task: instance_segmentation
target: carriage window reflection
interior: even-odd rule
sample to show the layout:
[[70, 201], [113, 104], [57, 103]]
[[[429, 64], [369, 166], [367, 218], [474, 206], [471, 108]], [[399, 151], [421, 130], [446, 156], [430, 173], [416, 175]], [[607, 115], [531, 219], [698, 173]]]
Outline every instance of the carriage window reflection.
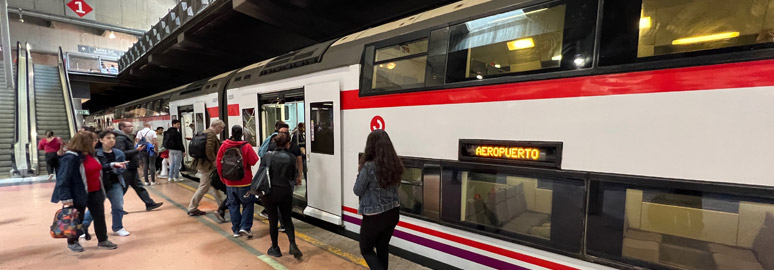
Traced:
[[243, 136], [245, 141], [254, 146], [259, 146], [256, 141], [256, 129], [255, 108], [249, 108], [247, 109], [243, 109], [242, 112], [243, 128], [244, 132]]
[[639, 22], [639, 34], [638, 57], [644, 57], [723, 48], [774, 42], [774, 0], [745, 0], [737, 1], [715, 0], [691, 0], [681, 1], [645, 0], [642, 3], [641, 16]]
[[310, 133], [311, 150], [313, 153], [317, 153], [333, 155], [334, 151], [334, 115], [333, 102], [319, 102], [315, 103], [310, 103], [310, 121], [309, 125]]
[[511, 11], [467, 22], [451, 27], [451, 37], [449, 46], [448, 79], [452, 81], [459, 81], [473, 79], [482, 79], [488, 76], [560, 67], [562, 56], [562, 49], [565, 13], [565, 4], [545, 8], [523, 9]]
[[398, 192], [401, 209], [402, 211], [419, 215], [423, 214], [423, 179], [421, 163], [414, 166], [407, 164], [404, 160], [404, 171], [402, 175], [401, 182]]

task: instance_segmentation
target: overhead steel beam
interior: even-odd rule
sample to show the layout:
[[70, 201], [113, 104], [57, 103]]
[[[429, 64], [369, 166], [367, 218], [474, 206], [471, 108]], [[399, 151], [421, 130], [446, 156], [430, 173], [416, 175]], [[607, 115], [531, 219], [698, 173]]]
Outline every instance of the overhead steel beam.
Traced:
[[123, 27], [114, 25], [79, 19], [57, 15], [40, 12], [38, 11], [24, 10], [20, 8], [12, 7], [8, 7], [8, 13], [20, 14], [24, 16], [36, 17], [41, 19], [55, 21], [77, 25], [89, 27], [103, 30], [107, 30], [139, 36], [143, 35], [145, 31]]

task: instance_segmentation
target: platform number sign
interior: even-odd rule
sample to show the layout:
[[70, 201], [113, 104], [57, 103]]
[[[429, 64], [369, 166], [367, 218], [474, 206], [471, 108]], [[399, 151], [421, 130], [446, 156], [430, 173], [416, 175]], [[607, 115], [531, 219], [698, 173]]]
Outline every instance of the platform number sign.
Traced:
[[82, 0], [72, 0], [66, 4], [73, 12], [80, 17], [83, 17], [93, 11], [93, 8], [86, 3], [86, 1]]

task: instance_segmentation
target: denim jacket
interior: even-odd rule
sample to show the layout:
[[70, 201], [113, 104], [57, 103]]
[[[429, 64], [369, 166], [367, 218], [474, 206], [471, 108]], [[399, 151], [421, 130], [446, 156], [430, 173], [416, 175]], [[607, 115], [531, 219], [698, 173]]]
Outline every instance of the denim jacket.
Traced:
[[[81, 153], [77, 153], [72, 151], [67, 151], [60, 159], [60, 165], [57, 173], [56, 184], [53, 192], [51, 201], [52, 203], [65, 202], [71, 202], [76, 206], [86, 206], [88, 198], [88, 193], [87, 180], [83, 163], [86, 156]], [[104, 196], [105, 190], [101, 172], [100, 177], [100, 188]]]
[[102, 172], [103, 178], [106, 173], [111, 172], [116, 174], [122, 187], [125, 188], [127, 187], [125, 183], [124, 178], [122, 174], [127, 170], [120, 168], [115, 168], [114, 163], [126, 161], [126, 158], [124, 154], [121, 150], [113, 148], [112, 151], [115, 156], [115, 162], [107, 163], [107, 158], [102, 148], [96, 149], [96, 153], [98, 160], [102, 165]]
[[391, 186], [385, 189], [380, 187], [378, 183], [378, 177], [376, 173], [377, 168], [374, 162], [369, 161], [365, 163], [359, 173], [355, 184], [353, 190], [356, 195], [359, 196], [359, 205], [358, 212], [362, 215], [372, 215], [379, 214], [400, 206], [398, 194], [398, 185]]

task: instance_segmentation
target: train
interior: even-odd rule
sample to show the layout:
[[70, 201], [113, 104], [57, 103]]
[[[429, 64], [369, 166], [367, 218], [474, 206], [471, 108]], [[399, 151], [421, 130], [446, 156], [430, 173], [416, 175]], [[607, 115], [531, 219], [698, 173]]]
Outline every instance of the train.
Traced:
[[352, 191], [367, 135], [377, 128], [388, 132], [405, 168], [400, 187], [400, 220], [391, 242], [392, 250], [437, 269], [601, 269], [624, 268], [686, 269], [774, 269], [774, 165], [774, 109], [774, 1], [688, 0], [684, 1], [640, 0], [603, 1], [595, 0], [515, 1], [464, 0], [279, 56], [91, 115], [89, 121], [105, 126], [123, 121], [167, 127], [174, 118], [182, 121], [185, 138], [206, 128], [214, 118], [246, 128], [246, 140], [256, 148], [273, 130], [274, 121], [283, 120], [292, 127], [306, 122], [308, 177], [294, 194], [298, 214], [357, 236], [362, 218], [357, 212], [358, 199]]

